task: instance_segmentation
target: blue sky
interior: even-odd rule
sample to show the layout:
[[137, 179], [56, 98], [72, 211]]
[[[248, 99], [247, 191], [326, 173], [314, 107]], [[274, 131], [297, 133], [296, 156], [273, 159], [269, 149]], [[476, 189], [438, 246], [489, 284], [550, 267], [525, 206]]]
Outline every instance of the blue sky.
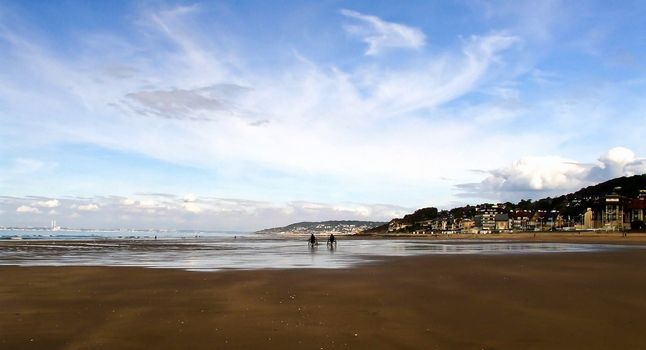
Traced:
[[450, 207], [461, 204], [538, 198], [568, 192], [612, 177], [645, 173], [646, 67], [646, 5], [638, 1], [612, 4], [602, 1], [412, 1], [408, 2], [302, 1], [158, 2], [2, 1], [0, 9], [0, 226], [44, 225], [54, 218], [65, 226], [251, 230], [303, 220], [346, 219], [386, 220], [422, 206]]

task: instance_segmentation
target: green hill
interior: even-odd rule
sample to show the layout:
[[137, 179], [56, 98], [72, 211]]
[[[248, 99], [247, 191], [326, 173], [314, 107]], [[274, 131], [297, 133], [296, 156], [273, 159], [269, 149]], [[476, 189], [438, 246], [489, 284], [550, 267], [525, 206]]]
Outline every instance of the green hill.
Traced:
[[[514, 203], [509, 202], [503, 203], [505, 211], [521, 210], [532, 211], [556, 211], [565, 216], [573, 217], [581, 215], [587, 208], [593, 206], [595, 202], [616, 190], [618, 194], [631, 198], [636, 198], [641, 190], [646, 189], [646, 174], [622, 177], [609, 180], [599, 184], [583, 188], [575, 192], [552, 198], [548, 197], [534, 201], [529, 199]], [[438, 217], [471, 218], [475, 215], [475, 206], [469, 205], [441, 211], [433, 207], [423, 208], [401, 218], [392, 219], [389, 223], [366, 230], [361, 233], [376, 234], [388, 232], [389, 225], [396, 224], [409, 225], [403, 232], [414, 231], [420, 227], [420, 222], [434, 219]]]
[[316, 234], [331, 233], [352, 234], [364, 231], [384, 224], [384, 222], [363, 221], [343, 220], [338, 221], [308, 222], [300, 222], [281, 227], [266, 229], [256, 232], [262, 234], [276, 234], [280, 233], [297, 234], [306, 234], [312, 233]]

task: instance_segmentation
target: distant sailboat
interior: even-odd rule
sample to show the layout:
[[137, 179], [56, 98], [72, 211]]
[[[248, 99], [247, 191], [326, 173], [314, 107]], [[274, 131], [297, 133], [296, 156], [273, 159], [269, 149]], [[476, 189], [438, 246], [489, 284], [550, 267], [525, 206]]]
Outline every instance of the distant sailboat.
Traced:
[[56, 220], [52, 220], [51, 223], [50, 230], [53, 231], [59, 231], [61, 227], [56, 225]]

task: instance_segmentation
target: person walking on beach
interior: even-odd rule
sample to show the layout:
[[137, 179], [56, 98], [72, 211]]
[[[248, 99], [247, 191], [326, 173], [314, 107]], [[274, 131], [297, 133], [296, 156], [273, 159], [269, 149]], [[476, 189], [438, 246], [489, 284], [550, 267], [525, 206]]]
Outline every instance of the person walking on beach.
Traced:
[[328, 239], [328, 245], [333, 246], [337, 245], [336, 244], [336, 237], [335, 239], [334, 234], [330, 234], [329, 238]]
[[313, 248], [316, 244], [316, 236], [315, 238], [314, 234], [311, 234], [310, 238], [309, 239], [309, 243]]

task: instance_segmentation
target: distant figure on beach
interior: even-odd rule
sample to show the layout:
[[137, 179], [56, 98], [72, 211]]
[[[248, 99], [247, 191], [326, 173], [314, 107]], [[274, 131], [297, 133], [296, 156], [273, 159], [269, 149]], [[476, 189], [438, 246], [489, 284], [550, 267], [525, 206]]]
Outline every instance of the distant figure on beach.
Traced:
[[310, 244], [313, 248], [316, 244], [316, 238], [313, 233], [312, 235], [311, 233], [311, 235], [308, 242], [309, 242], [309, 246]]
[[336, 245], [336, 237], [335, 239], [334, 234], [330, 234], [329, 238], [328, 239], [327, 244], [333, 247], [337, 246]]

